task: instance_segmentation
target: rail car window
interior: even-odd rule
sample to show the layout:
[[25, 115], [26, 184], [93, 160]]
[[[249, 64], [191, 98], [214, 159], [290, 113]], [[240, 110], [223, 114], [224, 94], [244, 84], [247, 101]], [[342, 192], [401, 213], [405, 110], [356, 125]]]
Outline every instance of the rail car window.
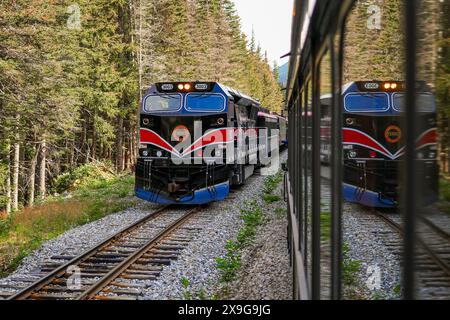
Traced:
[[[416, 135], [421, 137], [417, 140], [415, 158], [423, 161], [416, 161], [416, 168], [413, 182], [416, 206], [416, 243], [423, 244], [415, 250], [415, 261], [414, 276], [418, 280], [415, 287], [414, 297], [420, 299], [448, 299], [450, 295], [450, 258], [448, 254], [450, 250], [450, 242], [448, 238], [450, 227], [449, 213], [450, 209], [450, 133], [449, 129], [450, 119], [450, 109], [448, 72], [450, 65], [450, 31], [450, 1], [420, 1], [417, 13], [417, 31], [418, 35], [416, 59], [417, 66], [416, 81], [436, 93], [424, 92], [417, 92], [415, 101]], [[408, 105], [404, 103], [406, 97], [396, 95], [397, 102], [405, 112], [405, 118], [411, 110]], [[429, 279], [440, 279], [437, 281], [429, 281]], [[430, 262], [426, 268], [422, 266]], [[440, 276], [446, 274], [446, 277]]]
[[[401, 115], [391, 112], [391, 92], [380, 92], [352, 92], [344, 97], [340, 102], [344, 103], [344, 111], [357, 113], [357, 115], [342, 114], [341, 125], [354, 129], [358, 134], [349, 138], [344, 130], [342, 138], [353, 143], [342, 151], [342, 193], [343, 199], [341, 220], [342, 236], [342, 275], [341, 282], [343, 299], [364, 299], [362, 294], [356, 288], [360, 286], [368, 288], [367, 298], [372, 299], [398, 298], [403, 288], [400, 267], [402, 260], [400, 255], [391, 255], [391, 247], [378, 245], [378, 241], [386, 241], [384, 236], [376, 233], [381, 228], [389, 233], [389, 228], [373, 214], [385, 211], [396, 212], [395, 201], [398, 201], [402, 186], [398, 168], [403, 166], [400, 155], [404, 146], [403, 140], [407, 133], [403, 128]], [[406, 1], [395, 0], [389, 1], [360, 0], [355, 2], [347, 17], [344, 35], [344, 51], [341, 86], [359, 81], [404, 81], [405, 30], [403, 24]], [[379, 154], [369, 151], [371, 146], [376, 146], [389, 152], [389, 157], [378, 159]], [[397, 290], [384, 290], [387, 283], [397, 285]], [[393, 250], [402, 250], [401, 237], [397, 237], [400, 244]], [[402, 218], [398, 215], [391, 215], [401, 224]], [[349, 274], [349, 265], [355, 269]], [[364, 242], [363, 252], [359, 250]], [[366, 229], [366, 221], [371, 221]]]
[[387, 93], [350, 93], [344, 97], [344, 107], [347, 112], [383, 112], [389, 110], [389, 97]]
[[166, 95], [150, 95], [145, 98], [144, 106], [144, 110], [148, 112], [160, 112], [177, 111], [181, 109], [181, 103], [182, 99], [181, 95], [175, 94], [168, 94]]
[[225, 110], [225, 105], [226, 101], [224, 96], [219, 94], [188, 94], [186, 97], [186, 108], [188, 111], [199, 112], [220, 112]]
[[320, 122], [320, 165], [319, 169], [320, 185], [319, 195], [320, 203], [315, 205], [320, 205], [320, 210], [317, 218], [319, 224], [320, 230], [320, 299], [326, 300], [331, 299], [331, 272], [330, 268], [332, 252], [331, 251], [331, 242], [332, 238], [331, 231], [332, 212], [331, 193], [331, 163], [332, 159], [331, 136], [331, 120], [333, 104], [332, 103], [331, 55], [328, 51], [323, 57], [320, 63], [320, 98], [319, 102]]
[[313, 134], [312, 122], [313, 110], [313, 90], [312, 81], [310, 80], [307, 84], [306, 90], [307, 94], [305, 96], [306, 99], [305, 104], [305, 109], [303, 113], [304, 121], [303, 133], [305, 137], [304, 158], [305, 156], [304, 163], [304, 209], [306, 222], [305, 229], [305, 240], [306, 244], [305, 249], [305, 267], [307, 275], [307, 280], [309, 284], [310, 294], [312, 295], [313, 284], [312, 280], [313, 276], [313, 267], [312, 258], [313, 252], [312, 245], [313, 241], [312, 236], [312, 201], [313, 203], [312, 194], [312, 154], [313, 148], [312, 144]]
[[[436, 112], [436, 103], [434, 95], [430, 93], [422, 93], [416, 95], [417, 111], [420, 112]], [[405, 103], [405, 94], [401, 93], [395, 93], [393, 96], [393, 106], [396, 111], [404, 112]]]

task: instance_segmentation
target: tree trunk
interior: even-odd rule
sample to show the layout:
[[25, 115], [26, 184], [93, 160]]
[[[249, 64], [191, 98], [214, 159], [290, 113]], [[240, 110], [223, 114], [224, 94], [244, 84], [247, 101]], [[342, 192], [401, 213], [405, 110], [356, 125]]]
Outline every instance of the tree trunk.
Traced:
[[44, 139], [41, 144], [40, 153], [40, 162], [39, 169], [40, 167], [39, 180], [39, 191], [40, 199], [44, 201], [46, 194], [46, 153], [47, 151], [46, 146], [46, 142]]
[[9, 152], [10, 150], [10, 146], [8, 146], [8, 164], [7, 168], [6, 187], [6, 196], [7, 200], [6, 207], [6, 213], [9, 215], [11, 212], [11, 169]]
[[127, 151], [125, 145], [126, 147], [126, 143], [124, 143], [125, 131], [125, 127], [123, 127], [122, 130], [121, 134], [122, 144], [122, 162], [120, 167], [120, 171], [124, 171], [125, 170], [126, 162], [126, 153]]
[[97, 158], [97, 139], [96, 124], [97, 114], [97, 110], [95, 109], [94, 115], [92, 123], [92, 138], [91, 157], [93, 161], [94, 159], [94, 162]]
[[[18, 210], [18, 206], [19, 186], [19, 169], [20, 163], [19, 165], [20, 159], [20, 144], [17, 142], [15, 142], [14, 147], [14, 153], [13, 168], [12, 189], [12, 208], [13, 212]], [[17, 135], [16, 138], [18, 138]]]
[[38, 151], [36, 150], [36, 146], [33, 146], [33, 156], [31, 160], [29, 178], [28, 199], [27, 204], [28, 202], [28, 206], [32, 207], [34, 205], [35, 195], [35, 183], [36, 169], [37, 165]]
[[85, 164], [89, 163], [89, 149], [88, 134], [87, 132], [89, 123], [88, 119], [89, 120], [88, 116], [84, 116], [83, 127], [83, 128], [81, 150], [80, 148], [81, 152], [84, 152], [84, 155], [83, 154], [82, 157], [84, 156], [84, 161]]
[[118, 171], [122, 171], [123, 165], [123, 116], [119, 115], [117, 131], [116, 144], [116, 170]]

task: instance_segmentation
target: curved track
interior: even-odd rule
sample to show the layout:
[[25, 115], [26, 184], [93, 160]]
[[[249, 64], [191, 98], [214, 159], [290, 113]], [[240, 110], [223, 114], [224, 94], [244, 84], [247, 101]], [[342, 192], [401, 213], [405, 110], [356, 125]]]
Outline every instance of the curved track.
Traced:
[[[433, 298], [446, 299], [450, 298], [450, 237], [448, 233], [427, 217], [421, 216], [417, 228], [417, 235], [416, 240], [418, 245], [416, 259], [416, 272], [420, 285], [418, 289], [420, 298]], [[385, 213], [375, 210], [370, 212], [380, 219], [401, 236], [403, 236], [403, 228], [399, 220], [399, 216], [391, 217]], [[401, 251], [402, 247], [397, 249]]]
[[198, 206], [183, 213], [170, 211], [171, 206], [165, 206], [155, 211], [87, 251], [55, 269], [42, 278], [7, 299], [12, 300], [60, 300], [107, 299], [138, 299], [143, 285], [134, 283], [135, 280], [155, 280], [159, 275], [164, 265], [169, 265], [194, 236], [197, 230], [186, 229], [182, 230], [184, 225], [201, 210]]

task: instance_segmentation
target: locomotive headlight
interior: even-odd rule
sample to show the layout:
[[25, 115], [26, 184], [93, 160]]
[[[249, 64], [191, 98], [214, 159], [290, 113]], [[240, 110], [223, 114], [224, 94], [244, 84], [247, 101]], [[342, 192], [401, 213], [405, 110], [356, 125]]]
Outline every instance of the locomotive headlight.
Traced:
[[346, 124], [349, 125], [354, 125], [355, 121], [355, 119], [353, 118], [347, 118], [346, 120]]
[[143, 120], [143, 124], [145, 125], [149, 125], [150, 124], [150, 120], [148, 118], [144, 118]]
[[385, 89], [387, 90], [391, 88], [391, 83], [385, 83], [384, 86]]
[[161, 151], [157, 151], [156, 155], [158, 156], [156, 157], [161, 157], [162, 156], [162, 152]]
[[432, 159], [434, 159], [436, 157], [436, 153], [432, 152], [429, 153], [429, 158]]
[[184, 89], [184, 85], [183, 84], [179, 84], [178, 87], [179, 90], [183, 90]]
[[357, 155], [355, 151], [350, 151], [348, 154], [349, 158], [355, 158]]
[[391, 85], [391, 89], [395, 90], [395, 88], [396, 90], [398, 86], [397, 83], [392, 83]]
[[220, 118], [217, 120], [217, 124], [219, 125], [223, 125], [225, 120], [223, 119], [225, 118]]
[[145, 151], [142, 151], [142, 155], [145, 157], [146, 157], [150, 154], [149, 153], [147, 150], [143, 150]]
[[184, 87], [185, 90], [190, 90], [191, 89], [191, 85], [189, 84], [185, 84]]

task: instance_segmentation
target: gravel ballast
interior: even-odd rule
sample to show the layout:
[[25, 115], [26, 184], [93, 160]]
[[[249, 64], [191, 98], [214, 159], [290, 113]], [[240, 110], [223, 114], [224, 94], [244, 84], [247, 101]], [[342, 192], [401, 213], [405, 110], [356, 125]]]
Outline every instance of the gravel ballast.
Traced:
[[70, 230], [54, 239], [47, 241], [39, 248], [26, 257], [16, 271], [7, 277], [0, 280], [0, 285], [11, 284], [21, 284], [15, 279], [20, 279], [32, 281], [38, 279], [40, 266], [49, 263], [62, 263], [62, 261], [52, 259], [52, 257], [61, 256], [76, 256], [81, 254], [121, 230], [147, 215], [159, 207], [159, 205], [141, 201], [137, 206], [118, 213], [112, 214], [96, 221]]
[[[146, 284], [139, 299], [183, 299], [185, 291], [181, 279], [186, 278], [189, 282], [188, 290], [194, 298], [212, 298], [217, 294], [220, 272], [216, 266], [216, 258], [226, 253], [225, 246], [227, 241], [236, 239], [237, 234], [243, 223], [240, 217], [240, 208], [246, 201], [261, 198], [263, 184], [265, 177], [254, 174], [245, 185], [235, 190], [225, 201], [212, 203], [202, 210], [198, 217], [189, 222], [187, 227], [197, 227], [201, 230], [171, 265], [165, 267], [157, 280], [151, 281], [137, 281]], [[274, 213], [266, 209], [269, 222], [260, 230], [253, 246], [243, 253], [243, 264], [242, 273], [255, 272], [259, 277], [243, 279], [242, 285], [255, 287], [255, 292], [236, 292], [236, 297], [228, 298], [253, 299], [289, 299], [292, 290], [285, 285], [277, 284], [274, 279], [279, 279], [284, 283], [289, 283], [290, 272], [286, 244], [286, 217], [280, 218], [273, 217]], [[48, 242], [27, 257], [16, 271], [5, 279], [0, 280], [0, 287], [24, 278], [24, 285], [38, 278], [41, 265], [53, 262], [52, 256], [74, 256], [78, 255], [153, 211], [160, 205], [142, 202], [138, 206], [106, 217], [90, 224], [75, 228]], [[254, 248], [258, 248], [256, 256]]]
[[349, 252], [348, 254], [350, 259], [360, 261], [361, 267], [359, 272], [355, 276], [359, 281], [359, 285], [352, 289], [358, 292], [356, 297], [350, 296], [346, 298], [385, 299], [400, 299], [401, 268], [400, 264], [401, 258], [400, 246], [395, 245], [402, 241], [399, 235], [394, 232], [382, 221], [371, 214], [368, 209], [356, 204], [346, 203], [343, 208], [343, 232], [344, 242], [349, 246]]

